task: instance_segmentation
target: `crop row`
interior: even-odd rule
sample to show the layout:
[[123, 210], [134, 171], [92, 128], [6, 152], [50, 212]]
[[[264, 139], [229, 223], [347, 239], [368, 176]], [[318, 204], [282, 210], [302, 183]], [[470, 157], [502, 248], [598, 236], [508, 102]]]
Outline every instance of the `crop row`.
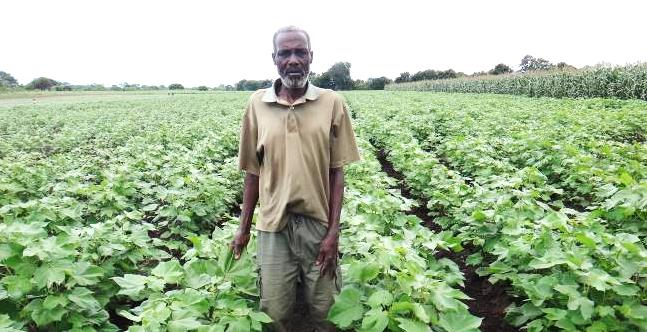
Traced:
[[[149, 286], [155, 289], [168, 288], [175, 274], [177, 259], [195, 245], [192, 240], [224, 220], [237, 197], [240, 184], [240, 174], [228, 174], [226, 165], [233, 164], [237, 146], [237, 127], [244, 102], [243, 94], [227, 100], [177, 100], [51, 105], [13, 108], [0, 113], [0, 125], [4, 137], [0, 149], [0, 288], [0, 326], [7, 329], [80, 330], [116, 331], [130, 324], [118, 315], [140, 306]], [[168, 313], [169, 329], [182, 330], [187, 322], [178, 308], [183, 307], [177, 300], [173, 310], [159, 305], [158, 316], [148, 316], [141, 322], [156, 320]], [[204, 278], [200, 271], [211, 267], [198, 264], [193, 266], [196, 279]], [[177, 297], [190, 302], [195, 294], [183, 289]], [[152, 277], [146, 287], [134, 276], [142, 273]]]
[[[270, 318], [258, 311], [254, 239], [239, 262], [232, 259], [228, 244], [238, 224], [230, 209], [239, 202], [241, 178], [235, 163], [239, 123], [245, 99], [244, 95], [223, 94], [215, 96], [185, 97], [169, 100], [132, 100], [128, 101], [19, 107], [0, 113], [3, 138], [0, 149], [0, 329], [10, 331], [34, 330], [111, 331], [126, 329], [133, 331], [259, 331]], [[481, 319], [471, 316], [462, 300], [468, 298], [458, 288], [464, 280], [456, 264], [446, 259], [435, 260], [434, 252], [459, 244], [450, 232], [434, 233], [420, 225], [420, 220], [404, 213], [412, 203], [390, 189], [392, 182], [380, 169], [371, 145], [359, 138], [363, 161], [348, 167], [341, 249], [344, 286], [329, 317], [338, 327], [366, 331], [431, 331], [477, 331]]]
[[[535, 101], [518, 98], [504, 108], [497, 108], [499, 102], [508, 97], [462, 100], [454, 94], [451, 100], [462, 104], [456, 108], [435, 105], [450, 100], [442, 95], [396, 95], [387, 93], [380, 96], [351, 94], [347, 97], [358, 115], [361, 131], [388, 152], [388, 158], [405, 177], [407, 185], [427, 201], [436, 222], [454, 233], [465, 242], [480, 249], [469, 257], [470, 263], [482, 267], [478, 270], [495, 282], [509, 282], [518, 301], [508, 309], [508, 318], [515, 325], [538, 331], [557, 327], [563, 330], [618, 331], [646, 329], [646, 307], [642, 302], [646, 297], [645, 232], [645, 188], [644, 149], [640, 142], [620, 143], [602, 139], [605, 130], [594, 131], [595, 124], [579, 129], [579, 125], [568, 126], [579, 114], [574, 115], [526, 112], [522, 108]], [[566, 207], [564, 202], [578, 202], [577, 208]], [[629, 120], [626, 126], [641, 126]], [[588, 188], [585, 176], [591, 176]], [[578, 139], [569, 142], [570, 134]], [[529, 132], [523, 133], [523, 124]], [[577, 193], [584, 186], [585, 192]]]

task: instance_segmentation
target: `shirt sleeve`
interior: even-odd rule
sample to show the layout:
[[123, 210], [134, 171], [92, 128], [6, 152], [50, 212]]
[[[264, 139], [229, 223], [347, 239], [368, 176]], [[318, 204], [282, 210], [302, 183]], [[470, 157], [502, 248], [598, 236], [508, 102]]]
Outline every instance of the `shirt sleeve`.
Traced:
[[332, 123], [330, 137], [330, 168], [338, 168], [350, 163], [361, 160], [360, 158], [350, 117], [345, 103], [339, 97], [339, 101], [335, 104], [335, 110]]
[[239, 169], [258, 176], [260, 173], [260, 162], [256, 151], [258, 138], [257, 122], [251, 98], [247, 106], [242, 122], [242, 125], [240, 133], [239, 152], [238, 158], [239, 164]]

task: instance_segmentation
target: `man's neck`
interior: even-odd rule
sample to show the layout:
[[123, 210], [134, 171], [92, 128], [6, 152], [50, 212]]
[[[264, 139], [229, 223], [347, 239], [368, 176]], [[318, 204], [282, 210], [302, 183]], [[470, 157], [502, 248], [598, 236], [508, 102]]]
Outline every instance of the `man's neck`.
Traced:
[[285, 99], [288, 103], [292, 104], [297, 100], [305, 95], [306, 91], [307, 91], [308, 83], [303, 87], [301, 88], [287, 88], [282, 84], [280, 85], [279, 90], [276, 95], [281, 99]]

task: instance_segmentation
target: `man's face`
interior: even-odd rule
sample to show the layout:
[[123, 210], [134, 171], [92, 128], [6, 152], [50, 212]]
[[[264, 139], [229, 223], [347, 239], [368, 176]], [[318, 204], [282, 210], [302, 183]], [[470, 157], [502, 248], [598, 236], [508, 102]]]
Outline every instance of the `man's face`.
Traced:
[[275, 45], [276, 49], [272, 56], [283, 84], [287, 88], [302, 88], [307, 84], [309, 73], [309, 66], [312, 62], [313, 53], [309, 50], [309, 46], [306, 37], [303, 33], [294, 31], [280, 33], [277, 37]]

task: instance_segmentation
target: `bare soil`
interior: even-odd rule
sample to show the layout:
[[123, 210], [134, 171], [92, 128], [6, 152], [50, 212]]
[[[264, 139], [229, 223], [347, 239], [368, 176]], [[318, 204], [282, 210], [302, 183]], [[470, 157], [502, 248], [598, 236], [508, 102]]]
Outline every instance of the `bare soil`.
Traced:
[[[484, 277], [477, 275], [475, 266], [468, 266], [465, 261], [467, 257], [479, 249], [467, 246], [462, 252], [442, 251], [435, 255], [436, 259], [448, 258], [458, 265], [465, 278], [465, 286], [461, 290], [473, 299], [464, 301], [468, 305], [470, 313], [483, 319], [480, 329], [484, 332], [519, 332], [518, 328], [512, 326], [504, 320], [505, 310], [513, 301], [507, 293], [508, 285], [502, 284], [492, 284]], [[387, 153], [382, 149], [378, 149], [377, 156], [383, 171], [389, 176], [398, 180], [398, 187], [404, 197], [418, 201], [418, 205], [405, 213], [419, 217], [424, 225], [435, 232], [441, 231], [442, 227], [434, 222], [427, 207], [427, 200], [413, 193], [407, 185], [404, 176], [393, 168], [392, 164], [387, 160]]]

